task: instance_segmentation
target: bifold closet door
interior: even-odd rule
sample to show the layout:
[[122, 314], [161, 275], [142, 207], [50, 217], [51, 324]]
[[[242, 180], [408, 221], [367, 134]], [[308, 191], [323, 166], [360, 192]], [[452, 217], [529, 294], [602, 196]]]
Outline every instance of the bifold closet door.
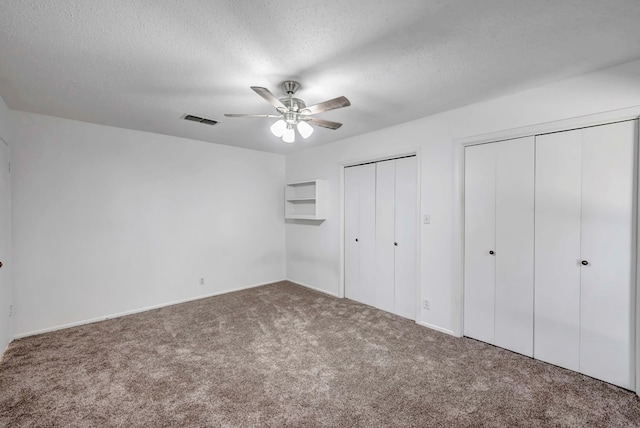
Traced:
[[394, 214], [395, 230], [395, 238], [394, 255], [395, 259], [394, 280], [395, 285], [394, 296], [394, 314], [415, 320], [417, 307], [416, 300], [417, 241], [418, 237], [417, 224], [418, 220], [417, 201], [417, 160], [414, 156], [396, 160], [395, 177], [395, 210]]
[[637, 136], [637, 120], [539, 136], [536, 140], [535, 335], [534, 349], [536, 358], [595, 377], [626, 388], [633, 388], [634, 365], [633, 332], [633, 291], [635, 242], [634, 237], [634, 165]]
[[580, 289], [580, 259], [581, 210], [582, 130], [576, 130], [544, 135], [536, 137], [536, 177], [535, 248], [535, 358], [575, 371], [579, 370]]
[[467, 147], [465, 151], [465, 248], [464, 335], [530, 356], [533, 354], [533, 310], [534, 170], [534, 141], [533, 136], [499, 142]]
[[344, 172], [345, 200], [345, 296], [350, 299], [371, 305], [375, 304], [375, 297], [371, 291], [376, 283], [374, 264], [375, 258], [375, 225], [376, 195], [375, 191], [376, 179], [376, 164], [363, 165], [345, 168]]
[[526, 137], [496, 143], [496, 163], [495, 250], [495, 345], [529, 356], [533, 356], [534, 278], [534, 146], [534, 137]]
[[376, 206], [375, 210], [376, 220], [376, 255], [374, 267], [376, 273], [375, 300], [374, 306], [389, 312], [394, 312], [395, 266], [394, 244], [395, 240], [395, 209], [396, 165], [395, 160], [376, 162]]
[[634, 384], [633, 319], [632, 286], [634, 282], [634, 210], [633, 206], [635, 145], [637, 120], [583, 129], [582, 143], [582, 226], [580, 259], [588, 264], [581, 264], [580, 335], [580, 372], [632, 390]]
[[416, 296], [417, 198], [417, 169], [415, 156], [393, 160], [378, 162], [376, 166], [376, 277], [377, 282], [375, 306], [379, 308], [413, 320], [416, 313]]
[[415, 156], [345, 168], [345, 297], [409, 318], [414, 319], [416, 313], [417, 227], [417, 165]]
[[465, 229], [464, 262], [464, 335], [476, 339], [494, 344], [495, 334], [495, 257], [490, 253], [495, 247], [495, 209], [496, 187], [495, 183], [496, 155], [496, 143], [465, 147], [465, 186], [464, 225]]

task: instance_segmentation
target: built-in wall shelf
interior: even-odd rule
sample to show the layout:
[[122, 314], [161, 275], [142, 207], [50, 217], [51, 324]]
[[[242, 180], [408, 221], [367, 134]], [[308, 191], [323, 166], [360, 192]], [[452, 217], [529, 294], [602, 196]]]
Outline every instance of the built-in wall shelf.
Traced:
[[326, 214], [327, 193], [328, 187], [326, 180], [317, 179], [306, 181], [287, 183], [285, 186], [285, 219], [312, 220], [326, 220]]

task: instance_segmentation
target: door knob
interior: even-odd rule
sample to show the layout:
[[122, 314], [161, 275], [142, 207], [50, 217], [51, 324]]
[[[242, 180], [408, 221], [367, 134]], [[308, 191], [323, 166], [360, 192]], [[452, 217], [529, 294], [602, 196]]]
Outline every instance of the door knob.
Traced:
[[582, 265], [586, 266], [590, 263], [586, 260], [582, 260], [581, 263]]
[[394, 242], [394, 246], [398, 246], [397, 242]]
[[0, 269], [3, 265], [3, 264], [0, 260]]
[[496, 253], [492, 250], [490, 250], [489, 253], [490, 255], [494, 255]]
[[355, 241], [358, 242], [358, 238], [355, 238]]

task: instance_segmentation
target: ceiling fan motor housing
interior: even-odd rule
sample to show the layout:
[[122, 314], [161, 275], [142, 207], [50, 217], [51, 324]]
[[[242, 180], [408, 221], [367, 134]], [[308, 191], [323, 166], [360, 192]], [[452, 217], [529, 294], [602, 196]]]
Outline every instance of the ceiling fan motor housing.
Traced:
[[283, 113], [284, 118], [287, 123], [292, 124], [296, 124], [301, 118], [299, 117], [300, 111], [304, 109], [307, 105], [302, 100], [295, 98], [283, 98], [279, 100], [287, 107], [287, 111]]
[[290, 80], [288, 80], [281, 83], [281, 87], [284, 94], [291, 96], [296, 93], [299, 88], [300, 88], [300, 84], [298, 82]]

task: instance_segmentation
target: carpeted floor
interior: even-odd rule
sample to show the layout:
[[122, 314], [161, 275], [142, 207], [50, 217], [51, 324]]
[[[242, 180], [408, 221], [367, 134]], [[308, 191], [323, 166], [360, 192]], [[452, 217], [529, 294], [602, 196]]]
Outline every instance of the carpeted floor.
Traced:
[[67, 427], [179, 427], [221, 426], [226, 427], [310, 427], [319, 426], [360, 427], [404, 426], [427, 427], [539, 427], [543, 426], [640, 427], [640, 401], [635, 394], [597, 380], [469, 339], [459, 339], [424, 328], [411, 321], [344, 299], [333, 298], [284, 282], [14, 341], [0, 364], [0, 426]]

